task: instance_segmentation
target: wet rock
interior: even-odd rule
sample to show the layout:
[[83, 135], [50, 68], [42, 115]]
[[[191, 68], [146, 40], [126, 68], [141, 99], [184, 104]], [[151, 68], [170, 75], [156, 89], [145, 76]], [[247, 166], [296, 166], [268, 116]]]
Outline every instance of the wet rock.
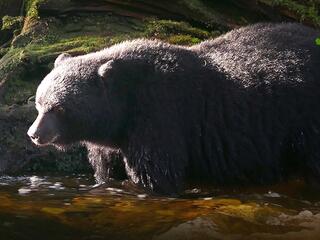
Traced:
[[172, 228], [166, 232], [161, 234], [160, 235], [153, 238], [153, 240], [178, 239], [184, 240], [201, 239], [225, 239], [226, 237], [223, 233], [219, 233], [216, 224], [211, 220], [206, 218], [198, 217], [193, 220], [189, 221], [188, 221], [177, 226]]

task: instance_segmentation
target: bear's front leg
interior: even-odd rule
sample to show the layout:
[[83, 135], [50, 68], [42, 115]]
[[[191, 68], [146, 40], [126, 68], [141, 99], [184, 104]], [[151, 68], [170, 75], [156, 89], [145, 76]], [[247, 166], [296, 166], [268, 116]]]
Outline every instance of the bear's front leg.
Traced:
[[157, 193], [169, 195], [174, 195], [182, 191], [184, 187], [187, 163], [187, 151], [183, 141], [179, 141], [179, 136], [171, 135], [166, 136], [161, 133], [158, 133], [154, 131], [144, 131], [142, 130], [131, 137], [127, 151], [124, 160], [128, 177], [135, 183]]
[[298, 150], [300, 150], [299, 156], [301, 159], [301, 165], [300, 170], [302, 170], [304, 174], [305, 179], [308, 185], [318, 190], [320, 189], [320, 129], [318, 121], [309, 122], [307, 127], [301, 130], [299, 136], [297, 145], [299, 146]]

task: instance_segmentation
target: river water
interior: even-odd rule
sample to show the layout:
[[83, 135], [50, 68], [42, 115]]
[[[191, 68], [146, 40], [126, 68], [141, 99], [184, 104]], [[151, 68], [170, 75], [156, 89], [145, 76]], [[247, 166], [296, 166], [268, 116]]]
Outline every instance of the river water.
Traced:
[[211, 239], [226, 239], [230, 240], [251, 239], [301, 239], [305, 240], [320, 239], [320, 197], [316, 192], [307, 190], [301, 182], [297, 181], [272, 188], [237, 190], [232, 189], [226, 190], [200, 188], [187, 190], [185, 196], [178, 198], [170, 198], [151, 196], [132, 187], [128, 184], [116, 183], [106, 186], [94, 186], [94, 179], [85, 175], [75, 175], [62, 177], [42, 176], [0, 177], [0, 240], [34, 240], [39, 239], [48, 240], [52, 239], [59, 240], [142, 239], [166, 240], [177, 239], [185, 240], [192, 239], [202, 240]]

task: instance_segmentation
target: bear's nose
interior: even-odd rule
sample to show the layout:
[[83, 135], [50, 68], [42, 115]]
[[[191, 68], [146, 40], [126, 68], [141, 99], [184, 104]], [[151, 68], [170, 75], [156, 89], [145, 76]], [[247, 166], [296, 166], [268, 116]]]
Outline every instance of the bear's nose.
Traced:
[[27, 133], [27, 135], [34, 141], [36, 141], [40, 138], [39, 137], [35, 132], [30, 129], [29, 129]]

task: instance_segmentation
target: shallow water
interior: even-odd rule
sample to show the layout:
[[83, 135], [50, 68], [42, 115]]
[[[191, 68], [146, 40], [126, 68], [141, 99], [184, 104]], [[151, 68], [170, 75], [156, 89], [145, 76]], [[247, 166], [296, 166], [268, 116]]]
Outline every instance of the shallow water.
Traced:
[[0, 177], [0, 240], [55, 239], [60, 240], [69, 239], [89, 240], [108, 239], [181, 239], [185, 240], [192, 239], [295, 239], [320, 239], [320, 198], [312, 192], [305, 191], [301, 184], [297, 182], [268, 189], [248, 189], [240, 191], [231, 190], [223, 191], [216, 189], [191, 189], [181, 198], [168, 198], [151, 196], [121, 183], [115, 183], [111, 186], [102, 186], [96, 187], [92, 178], [83, 175], [79, 176], [56, 177], [42, 176]]

